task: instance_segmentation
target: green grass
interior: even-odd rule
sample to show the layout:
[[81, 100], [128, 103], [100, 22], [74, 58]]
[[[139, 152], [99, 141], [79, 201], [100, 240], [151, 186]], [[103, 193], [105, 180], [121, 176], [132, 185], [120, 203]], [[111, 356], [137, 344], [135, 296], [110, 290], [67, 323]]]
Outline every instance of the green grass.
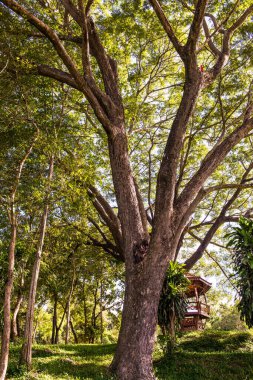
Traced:
[[84, 379], [107, 380], [112, 378], [108, 373], [108, 367], [111, 361], [115, 349], [115, 345], [85, 345], [82, 344], [78, 345], [42, 345], [35, 345], [33, 351], [33, 370], [28, 374], [21, 370], [17, 367], [19, 347], [16, 347], [12, 349], [11, 361], [8, 373], [8, 379], [25, 379], [29, 380], [36, 379], [46, 380], [57, 379], [76, 379], [74, 380]]
[[171, 357], [165, 357], [155, 363], [156, 374], [158, 379], [175, 380], [246, 380], [253, 379], [253, 337], [251, 333], [247, 332], [234, 332], [220, 331], [210, 332], [196, 332], [184, 335], [179, 341], [176, 353]]
[[[193, 333], [185, 335], [181, 337], [175, 353], [170, 357], [162, 357], [161, 351], [157, 350], [155, 354], [155, 361], [154, 366], [157, 379], [176, 380], [253, 380], [253, 335], [248, 332], [234, 332], [214, 331], [216, 332]], [[112, 379], [107, 369], [112, 359], [115, 348], [115, 345], [81, 345], [46, 345], [48, 346], [36, 345], [34, 348], [33, 359], [33, 370], [28, 374], [17, 368], [18, 357], [20, 346], [13, 346], [11, 352], [11, 361], [7, 379], [12, 380], [16, 379], [25, 380], [39, 379], [44, 380], [60, 379], [77, 380], [107, 380]]]

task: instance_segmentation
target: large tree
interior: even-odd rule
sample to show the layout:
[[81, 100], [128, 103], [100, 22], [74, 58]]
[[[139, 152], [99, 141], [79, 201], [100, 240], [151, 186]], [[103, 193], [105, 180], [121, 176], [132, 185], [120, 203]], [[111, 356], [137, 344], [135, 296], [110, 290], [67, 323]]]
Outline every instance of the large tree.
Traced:
[[[37, 56], [26, 51], [20, 59], [23, 68], [37, 74], [52, 78], [76, 89], [85, 97], [94, 113], [95, 117], [85, 114], [91, 123], [100, 123], [106, 136], [113, 184], [118, 211], [118, 215], [102, 194], [93, 186], [87, 184], [90, 196], [96, 209], [107, 226], [114, 240], [113, 245], [100, 233], [105, 241], [103, 245], [107, 251], [125, 262], [126, 269], [124, 306], [118, 344], [111, 368], [121, 379], [154, 379], [152, 368], [152, 356], [159, 298], [165, 272], [170, 261], [176, 258], [186, 233], [200, 203], [209, 200], [210, 193], [218, 192], [223, 188], [234, 191], [211, 226], [196, 252], [187, 262], [188, 269], [199, 259], [217, 229], [224, 220], [224, 215], [243, 189], [248, 185], [247, 177], [251, 169], [249, 164], [239, 180], [235, 173], [232, 177], [237, 183], [225, 183], [215, 176], [220, 165], [230, 156], [230, 169], [235, 171], [236, 161], [232, 160], [230, 154], [253, 128], [252, 110], [253, 106], [250, 89], [250, 63], [241, 28], [253, 11], [247, 0], [233, 4], [208, 0], [163, 2], [157, 0], [129, 2], [121, 1], [79, 1], [63, 0], [58, 1], [18, 2], [11, 0], [2, 0], [4, 14], [7, 7], [25, 20], [25, 26], [19, 21], [31, 44], [32, 49], [36, 48], [35, 39], [41, 42]], [[135, 146], [141, 145], [141, 138], [137, 128], [148, 131], [150, 138], [150, 148], [147, 153], [149, 163], [147, 195], [142, 194], [143, 187], [140, 180], [139, 185], [130, 162], [132, 149], [129, 153], [128, 140]], [[242, 64], [245, 76], [240, 84], [227, 81], [228, 70], [223, 81], [222, 74], [231, 57], [232, 64], [229, 68], [241, 78], [240, 71]], [[156, 131], [162, 131], [159, 136], [167, 140], [163, 148], [157, 146]], [[234, 104], [229, 113], [224, 103], [227, 99]], [[154, 173], [159, 164], [153, 201]], [[152, 148], [157, 164], [152, 166]], [[49, 45], [53, 48], [50, 57], [47, 52]], [[30, 23], [34, 27], [29, 31], [26, 24]], [[91, 237], [91, 243], [99, 243]], [[249, 33], [246, 27], [244, 36]]]

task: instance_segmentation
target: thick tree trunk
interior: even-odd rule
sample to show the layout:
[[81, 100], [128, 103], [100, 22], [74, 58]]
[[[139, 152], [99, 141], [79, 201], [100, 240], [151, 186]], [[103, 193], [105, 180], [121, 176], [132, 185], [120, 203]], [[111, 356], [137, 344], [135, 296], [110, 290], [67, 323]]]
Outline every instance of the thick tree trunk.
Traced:
[[157, 312], [160, 295], [163, 283], [163, 279], [166, 268], [165, 264], [155, 269], [153, 265], [153, 271], [150, 270], [150, 265], [146, 265], [146, 269], [142, 268], [139, 272], [136, 268], [126, 279], [126, 285], [124, 305], [121, 328], [116, 352], [110, 369], [117, 375], [120, 380], [151, 380], [155, 379], [153, 372], [152, 355], [155, 337], [155, 333], [157, 324]]
[[40, 224], [40, 235], [32, 273], [32, 277], [30, 286], [26, 318], [24, 338], [24, 342], [21, 351], [20, 364], [25, 364], [29, 370], [30, 366], [31, 368], [32, 354], [33, 330], [34, 311], [37, 287], [40, 269], [41, 259], [43, 248], [46, 229], [48, 214], [49, 206], [48, 199], [50, 186], [50, 182], [53, 175], [54, 157], [52, 156], [50, 160], [48, 179], [49, 182], [47, 192], [46, 190], [45, 204]]
[[0, 380], [4, 380], [6, 375], [8, 365], [9, 353], [10, 338], [11, 326], [11, 296], [13, 285], [13, 278], [15, 255], [15, 248], [16, 242], [17, 226], [15, 222], [11, 225], [11, 239], [9, 247], [9, 256], [8, 273], [7, 282], [5, 287], [4, 308], [4, 324], [2, 336], [1, 347], [0, 370]]

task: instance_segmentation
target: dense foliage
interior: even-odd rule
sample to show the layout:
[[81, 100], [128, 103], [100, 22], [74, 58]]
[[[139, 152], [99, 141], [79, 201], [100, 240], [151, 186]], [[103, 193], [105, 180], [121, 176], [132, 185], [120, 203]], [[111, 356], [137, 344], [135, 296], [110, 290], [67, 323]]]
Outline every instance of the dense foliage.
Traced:
[[240, 218], [238, 227], [234, 227], [232, 232], [228, 234], [229, 240], [228, 246], [233, 248], [234, 253], [233, 254], [234, 269], [236, 274], [236, 286], [237, 284], [240, 300], [239, 298], [238, 308], [241, 314], [241, 317], [246, 323], [249, 328], [253, 326], [253, 220], [248, 219], [244, 218]]

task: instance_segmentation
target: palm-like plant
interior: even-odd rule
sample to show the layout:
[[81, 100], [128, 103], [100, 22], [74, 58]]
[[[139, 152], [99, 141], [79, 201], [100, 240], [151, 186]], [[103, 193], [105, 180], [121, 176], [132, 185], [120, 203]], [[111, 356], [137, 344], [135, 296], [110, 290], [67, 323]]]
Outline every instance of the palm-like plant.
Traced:
[[240, 299], [239, 301], [238, 308], [240, 312], [242, 321], [244, 320], [249, 328], [253, 326], [253, 220], [248, 219], [244, 218], [240, 218], [239, 223], [239, 227], [233, 228], [233, 231], [226, 236], [230, 239], [227, 246], [233, 248], [233, 260], [234, 268], [236, 275], [236, 283]]
[[161, 329], [164, 336], [170, 336], [170, 350], [172, 350], [175, 344], [176, 332], [180, 325], [180, 323], [184, 317], [187, 309], [187, 300], [186, 293], [188, 286], [190, 282], [185, 276], [185, 270], [183, 265], [175, 262], [170, 262], [166, 275], [163, 286], [161, 294], [160, 299], [158, 310], [158, 323]]

